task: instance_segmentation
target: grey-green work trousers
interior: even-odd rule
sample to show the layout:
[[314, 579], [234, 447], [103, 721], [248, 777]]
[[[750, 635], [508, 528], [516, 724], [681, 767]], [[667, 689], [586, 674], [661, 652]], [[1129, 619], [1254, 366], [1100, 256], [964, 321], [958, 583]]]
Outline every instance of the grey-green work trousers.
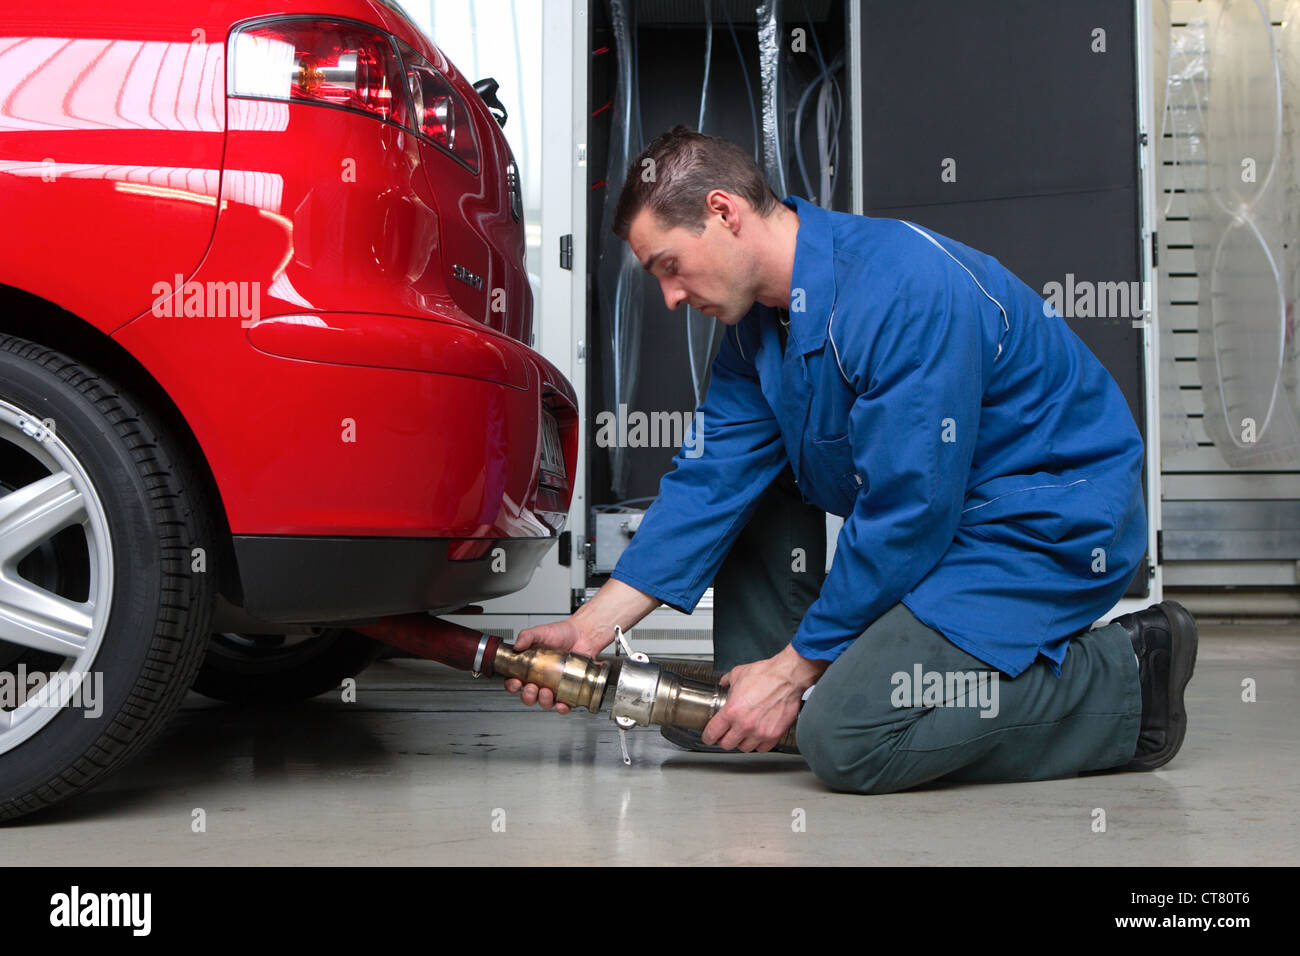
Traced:
[[[1126, 631], [1114, 623], [1073, 637], [1058, 678], [1043, 657], [1013, 680], [968, 654], [922, 623], [901, 602], [879, 618], [826, 670], [802, 708], [797, 725], [797, 746], [815, 774], [833, 790], [870, 794], [900, 791], [931, 781], [1006, 781], [1046, 779], [1123, 766], [1134, 754], [1140, 724], [1141, 696], [1136, 660]], [[764, 495], [755, 514], [731, 550], [714, 583], [715, 670], [772, 656], [788, 644], [825, 578], [825, 513], [803, 503], [788, 468]]]

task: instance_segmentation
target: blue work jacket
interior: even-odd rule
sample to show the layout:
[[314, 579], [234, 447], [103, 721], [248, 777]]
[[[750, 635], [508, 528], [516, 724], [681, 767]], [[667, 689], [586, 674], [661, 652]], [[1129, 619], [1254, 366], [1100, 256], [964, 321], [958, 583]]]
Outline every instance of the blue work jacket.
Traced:
[[1140, 476], [1145, 450], [1129, 409], [1113, 378], [1041, 296], [988, 255], [906, 221], [829, 212], [793, 196], [784, 201], [799, 214], [787, 347], [782, 355], [775, 310], [757, 304], [738, 325], [726, 328], [698, 420], [700, 435], [690, 436], [612, 576], [682, 611], [692, 611], [765, 490], [788, 462], [807, 501], [845, 518], [827, 578], [792, 639], [804, 658], [833, 660], [899, 600], [925, 624], [980, 660], [1015, 678], [1042, 654], [1058, 675], [1071, 636], [1088, 627], [1119, 600], [1145, 553], [1146, 523]]

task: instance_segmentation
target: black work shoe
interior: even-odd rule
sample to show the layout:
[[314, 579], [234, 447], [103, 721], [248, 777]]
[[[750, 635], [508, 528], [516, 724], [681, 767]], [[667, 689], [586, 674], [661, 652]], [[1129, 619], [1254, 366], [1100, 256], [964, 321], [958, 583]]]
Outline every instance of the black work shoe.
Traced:
[[[684, 749], [696, 752], [726, 754], [740, 754], [740, 750], [727, 750], [715, 745], [707, 745], [703, 743], [701, 731], [670, 725], [661, 725], [661, 735], [675, 745]], [[799, 750], [780, 746], [772, 748], [772, 753], [799, 754]]]
[[1128, 770], [1154, 770], [1169, 762], [1179, 750], [1185, 737], [1187, 721], [1184, 692], [1193, 672], [1198, 647], [1198, 630], [1192, 615], [1177, 602], [1166, 601], [1145, 610], [1121, 616], [1113, 622], [1122, 625], [1129, 634], [1138, 661], [1142, 701], [1141, 727], [1134, 757], [1121, 769]]
[[661, 725], [661, 735], [668, 741], [681, 748], [695, 752], [714, 753], [741, 753], [737, 750], [726, 750], [715, 745], [707, 745], [703, 743], [701, 731], [670, 725]]

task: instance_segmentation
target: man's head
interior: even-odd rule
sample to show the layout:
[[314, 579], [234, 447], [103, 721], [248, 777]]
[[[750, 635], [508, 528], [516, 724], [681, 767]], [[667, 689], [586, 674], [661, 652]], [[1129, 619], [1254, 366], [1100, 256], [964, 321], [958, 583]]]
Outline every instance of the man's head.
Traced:
[[[797, 228], [797, 217], [782, 205], [749, 155], [733, 143], [678, 126], [658, 137], [630, 164], [614, 217], [613, 232], [628, 243], [642, 265], [659, 280], [668, 307], [675, 310], [683, 301], [728, 324], [738, 323], [757, 300], [772, 305], [788, 299], [790, 269], [779, 264], [787, 257], [793, 260], [793, 234], [788, 228], [791, 218]], [[777, 222], [787, 225], [789, 249], [778, 248]], [[779, 292], [783, 271], [785, 295]]]

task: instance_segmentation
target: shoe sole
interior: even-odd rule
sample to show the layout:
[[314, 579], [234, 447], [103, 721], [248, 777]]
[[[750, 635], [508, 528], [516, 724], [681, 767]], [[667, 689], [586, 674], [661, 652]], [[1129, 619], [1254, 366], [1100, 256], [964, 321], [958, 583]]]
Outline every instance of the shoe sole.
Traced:
[[1171, 761], [1181, 748], [1186, 735], [1187, 719], [1184, 693], [1193, 673], [1198, 649], [1198, 629], [1192, 615], [1178, 602], [1168, 601], [1157, 605], [1169, 623], [1171, 636], [1169, 738], [1164, 749], [1158, 753], [1130, 763], [1130, 768], [1142, 770], [1156, 770]]
[[699, 737], [699, 731], [693, 732], [684, 728], [671, 725], [660, 725], [660, 733], [663, 738], [681, 749], [693, 752], [726, 754], [741, 753], [737, 750], [725, 750], [714, 745], [705, 745]]
[[[671, 725], [660, 725], [660, 731], [662, 737], [679, 748], [693, 752], [721, 754], [740, 754], [745, 753], [737, 749], [727, 750], [715, 745], [705, 745], [699, 737], [699, 732]], [[769, 752], [776, 753], [798, 755], [799, 751], [795, 748], [777, 746]]]

